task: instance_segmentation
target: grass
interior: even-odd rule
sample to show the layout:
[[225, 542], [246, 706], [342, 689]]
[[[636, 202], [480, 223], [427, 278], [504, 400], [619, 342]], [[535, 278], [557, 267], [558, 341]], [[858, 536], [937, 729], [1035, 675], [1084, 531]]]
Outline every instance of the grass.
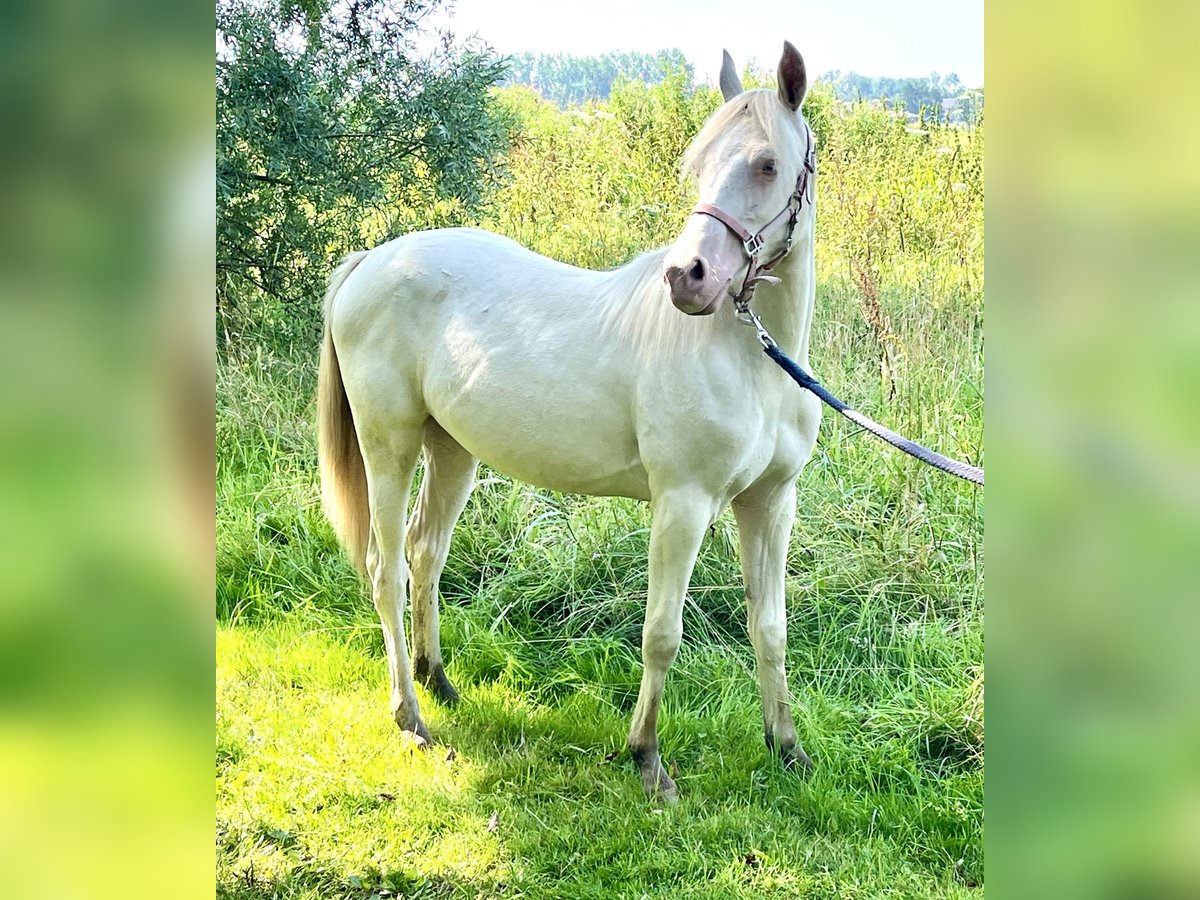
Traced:
[[[217, 388], [217, 893], [223, 898], [523, 897], [963, 897], [980, 895], [983, 878], [983, 492], [926, 468], [827, 414], [815, 455], [799, 483], [798, 515], [788, 560], [789, 674], [801, 739], [818, 766], [806, 779], [782, 770], [763, 746], [754, 659], [746, 633], [734, 524], [726, 512], [705, 541], [685, 608], [685, 644], [668, 677], [661, 728], [664, 757], [678, 767], [682, 802], [665, 810], [646, 800], [623, 744], [638, 685], [649, 516], [640, 503], [545, 493], [485, 470], [456, 531], [443, 581], [443, 645], [462, 703], [444, 708], [418, 689], [426, 720], [440, 743], [426, 753], [405, 745], [389, 716], [382, 636], [373, 610], [319, 509], [312, 424], [314, 347], [281, 348], [264, 341], [221, 360]], [[839, 199], [824, 206], [812, 365], [822, 381], [869, 416], [952, 455], [982, 461], [982, 283], [977, 261], [961, 262], [981, 232], [980, 170], [964, 167], [970, 135], [907, 135], [863, 111], [823, 130], [822, 196]], [[925, 187], [905, 187], [909, 208], [890, 213], [888, 164], [927, 174]], [[541, 248], [589, 265], [580, 219], [570, 247]], [[595, 116], [598, 137], [578, 152], [604, 155], [614, 120]], [[505, 213], [520, 220], [518, 182]], [[909, 223], [902, 238], [887, 215]], [[940, 181], [937, 166], [960, 166]]]
[[[767, 758], [753, 708], [754, 680], [746, 654], [718, 646], [688, 647], [674, 669], [662, 729], [664, 745], [681, 770], [682, 804], [662, 811], [646, 801], [622, 746], [634, 671], [630, 653], [603, 645], [573, 650], [558, 665], [563, 681], [546, 685], [518, 661], [544, 652], [536, 646], [491, 645], [515, 653], [509, 665], [483, 676], [454, 662], [450, 674], [467, 687], [462, 703], [451, 711], [425, 701], [429, 725], [444, 743], [425, 753], [404, 745], [387, 715], [380, 643], [370, 625], [302, 629], [291, 623], [221, 629], [218, 642], [218, 881], [223, 897], [368, 897], [385, 887], [405, 896], [757, 896], [777, 890], [782, 896], [966, 896], [979, 875], [977, 745], [963, 713], [975, 702], [969, 683], [927, 674], [909, 645], [910, 669], [859, 674], [872, 693], [832, 691], [843, 679], [824, 672], [802, 696], [798, 723], [820, 765], [807, 780], [785, 772]], [[939, 634], [947, 653], [961, 639]]]

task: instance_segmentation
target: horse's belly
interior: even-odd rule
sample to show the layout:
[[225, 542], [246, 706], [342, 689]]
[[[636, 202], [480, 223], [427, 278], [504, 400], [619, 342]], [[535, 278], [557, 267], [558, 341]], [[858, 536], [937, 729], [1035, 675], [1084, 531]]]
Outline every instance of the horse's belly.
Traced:
[[441, 426], [473, 455], [498, 472], [534, 485], [564, 492], [649, 499], [648, 477], [639, 455], [634, 428], [615, 397], [588, 388], [587, 383], [563, 384], [539, 378], [510, 378], [499, 384], [486, 379], [477, 379], [464, 391], [461, 384], [428, 383], [426, 387], [428, 409]]
[[649, 499], [649, 487], [646, 472], [635, 454], [606, 436], [590, 434], [576, 422], [544, 426], [526, 421], [517, 429], [489, 427], [489, 422], [477, 416], [463, 415], [459, 409], [434, 414], [440, 425], [474, 456], [496, 471], [526, 483], [561, 492]]

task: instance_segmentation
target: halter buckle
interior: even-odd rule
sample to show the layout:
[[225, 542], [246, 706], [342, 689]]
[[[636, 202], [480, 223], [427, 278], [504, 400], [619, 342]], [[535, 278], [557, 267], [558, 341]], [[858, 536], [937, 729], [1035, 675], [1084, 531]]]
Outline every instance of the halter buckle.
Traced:
[[745, 251], [750, 258], [754, 259], [764, 246], [764, 240], [761, 233], [752, 234], [750, 238], [743, 242], [743, 246]]

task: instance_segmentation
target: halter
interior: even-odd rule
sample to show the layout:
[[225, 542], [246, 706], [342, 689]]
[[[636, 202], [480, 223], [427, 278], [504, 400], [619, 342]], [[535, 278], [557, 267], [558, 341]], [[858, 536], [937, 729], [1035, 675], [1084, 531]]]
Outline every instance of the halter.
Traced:
[[[734, 217], [713, 204], [698, 204], [691, 213], [706, 215], [719, 221], [738, 237], [749, 260], [746, 275], [739, 293], [733, 298], [738, 319], [753, 325], [754, 314], [748, 308], [758, 283], [776, 283], [780, 280], [774, 276], [766, 275], [791, 249], [793, 235], [799, 213], [807, 196], [810, 206], [813, 202], [810, 193], [810, 175], [815, 174], [815, 161], [812, 132], [805, 124], [807, 144], [803, 167], [785, 208], [758, 231], [753, 234]], [[785, 221], [787, 225], [787, 236], [782, 250], [767, 262], [760, 264], [758, 258], [766, 243], [766, 238]]]

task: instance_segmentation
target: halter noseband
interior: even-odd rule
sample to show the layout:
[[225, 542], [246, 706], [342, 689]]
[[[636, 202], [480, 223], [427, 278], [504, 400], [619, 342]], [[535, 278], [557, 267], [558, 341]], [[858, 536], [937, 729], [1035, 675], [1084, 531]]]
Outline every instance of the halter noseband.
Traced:
[[[785, 207], [756, 233], [751, 233], [734, 217], [712, 204], [698, 204], [691, 213], [706, 215], [719, 221], [738, 237], [749, 260], [746, 276], [740, 291], [734, 298], [735, 307], [740, 317], [745, 315], [757, 284], [763, 282], [778, 282], [778, 278], [762, 274], [769, 272], [791, 249], [793, 235], [799, 213], [807, 196], [811, 206], [810, 185], [810, 175], [815, 174], [815, 164], [812, 131], [805, 125], [807, 144], [803, 167], [797, 179], [796, 186]], [[786, 221], [787, 235], [783, 249], [767, 262], [760, 264], [757, 257], [765, 245], [767, 236]]]

